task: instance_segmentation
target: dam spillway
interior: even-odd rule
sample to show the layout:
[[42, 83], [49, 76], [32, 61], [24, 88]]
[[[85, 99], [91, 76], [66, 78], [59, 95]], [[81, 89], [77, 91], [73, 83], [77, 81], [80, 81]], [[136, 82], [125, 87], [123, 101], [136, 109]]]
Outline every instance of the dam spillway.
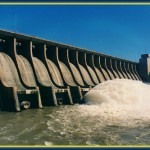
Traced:
[[21, 111], [22, 109], [33, 108], [41, 108], [45, 106], [72, 105], [78, 103], [83, 103], [82, 97], [92, 88], [104, 81], [108, 80], [112, 80], [116, 78], [124, 78], [134, 80], [142, 80], [139, 73], [140, 64], [138, 63], [115, 57], [103, 54], [97, 52], [91, 51], [68, 45], [58, 43], [20, 34], [0, 30], [0, 63], [1, 67], [0, 72], [0, 109], [3, 111]]

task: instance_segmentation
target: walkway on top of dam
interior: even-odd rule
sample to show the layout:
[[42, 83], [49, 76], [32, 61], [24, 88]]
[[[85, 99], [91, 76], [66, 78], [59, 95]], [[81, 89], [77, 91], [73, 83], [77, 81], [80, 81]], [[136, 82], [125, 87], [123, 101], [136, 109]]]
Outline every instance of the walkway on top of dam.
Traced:
[[30, 40], [34, 42], [49, 44], [56, 46], [56, 45], [61, 47], [63, 48], [67, 48], [72, 50], [76, 50], [84, 52], [84, 50], [87, 54], [87, 52], [92, 53], [106, 57], [109, 57], [113, 59], [121, 60], [133, 63], [138, 63], [130, 60], [129, 60], [113, 56], [106, 54], [100, 53], [93, 50], [89, 50], [84, 48], [82, 48], [75, 46], [67, 44], [65, 44], [57, 42], [51, 41], [46, 39], [42, 39], [38, 37], [34, 36], [31, 36], [19, 33], [8, 31], [4, 30], [0, 30], [0, 37], [14, 37], [24, 40]]

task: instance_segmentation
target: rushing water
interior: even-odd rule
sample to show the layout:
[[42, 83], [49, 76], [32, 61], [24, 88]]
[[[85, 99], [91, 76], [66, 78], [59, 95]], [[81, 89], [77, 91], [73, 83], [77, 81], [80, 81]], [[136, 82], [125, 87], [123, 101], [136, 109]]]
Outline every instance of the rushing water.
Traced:
[[120, 145], [124, 144], [129, 145], [146, 144], [150, 144], [150, 85], [145, 84], [139, 81], [135, 81], [123, 79], [121, 80], [117, 79], [104, 82], [97, 86], [88, 93], [85, 97], [87, 105], [62, 106], [58, 107], [44, 107], [44, 109], [35, 109], [23, 111], [18, 113], [6, 112], [0, 112], [0, 144], [39, 145], [103, 145]]

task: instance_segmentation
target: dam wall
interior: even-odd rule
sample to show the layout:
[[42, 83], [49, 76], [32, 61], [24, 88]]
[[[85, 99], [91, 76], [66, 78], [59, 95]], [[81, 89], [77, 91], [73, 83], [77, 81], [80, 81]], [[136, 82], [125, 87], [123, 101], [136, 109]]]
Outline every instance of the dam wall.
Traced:
[[107, 80], [112, 80], [116, 78], [122, 79], [123, 78], [134, 80], [141, 80], [139, 73], [139, 63], [134, 62], [123, 59], [76, 47], [46, 40], [38, 38], [15, 33], [0, 30], [0, 63], [1, 67], [0, 72], [0, 109], [3, 111], [20, 111], [25, 109], [34, 108], [41, 108], [45, 106], [53, 106], [66, 105], [81, 104], [85, 102], [82, 99], [85, 94], [92, 88], [97, 85]]

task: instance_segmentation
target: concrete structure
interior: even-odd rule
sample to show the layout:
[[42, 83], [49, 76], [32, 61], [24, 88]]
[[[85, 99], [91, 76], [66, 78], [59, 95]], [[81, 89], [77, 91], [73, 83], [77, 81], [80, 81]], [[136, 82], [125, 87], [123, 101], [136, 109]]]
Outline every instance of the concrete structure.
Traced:
[[139, 66], [139, 73], [143, 81], [148, 82], [150, 82], [150, 54], [145, 54], [141, 55]]
[[[90, 89], [98, 84], [107, 80], [111, 80], [117, 78], [125, 78], [135, 80], [141, 80], [137, 69], [139, 66], [139, 64], [134, 62], [122, 59], [91, 51], [68, 45], [58, 43], [37, 38], [1, 30], [0, 33], [0, 63], [1, 67], [0, 72], [0, 106], [1, 110], [14, 111], [19, 111], [23, 109], [32, 108], [42, 108], [42, 106], [57, 106], [63, 104], [67, 105], [71, 105], [77, 103], [85, 103], [82, 99], [83, 97]], [[142, 60], [143, 63], [141, 63], [145, 68], [145, 61]]]

